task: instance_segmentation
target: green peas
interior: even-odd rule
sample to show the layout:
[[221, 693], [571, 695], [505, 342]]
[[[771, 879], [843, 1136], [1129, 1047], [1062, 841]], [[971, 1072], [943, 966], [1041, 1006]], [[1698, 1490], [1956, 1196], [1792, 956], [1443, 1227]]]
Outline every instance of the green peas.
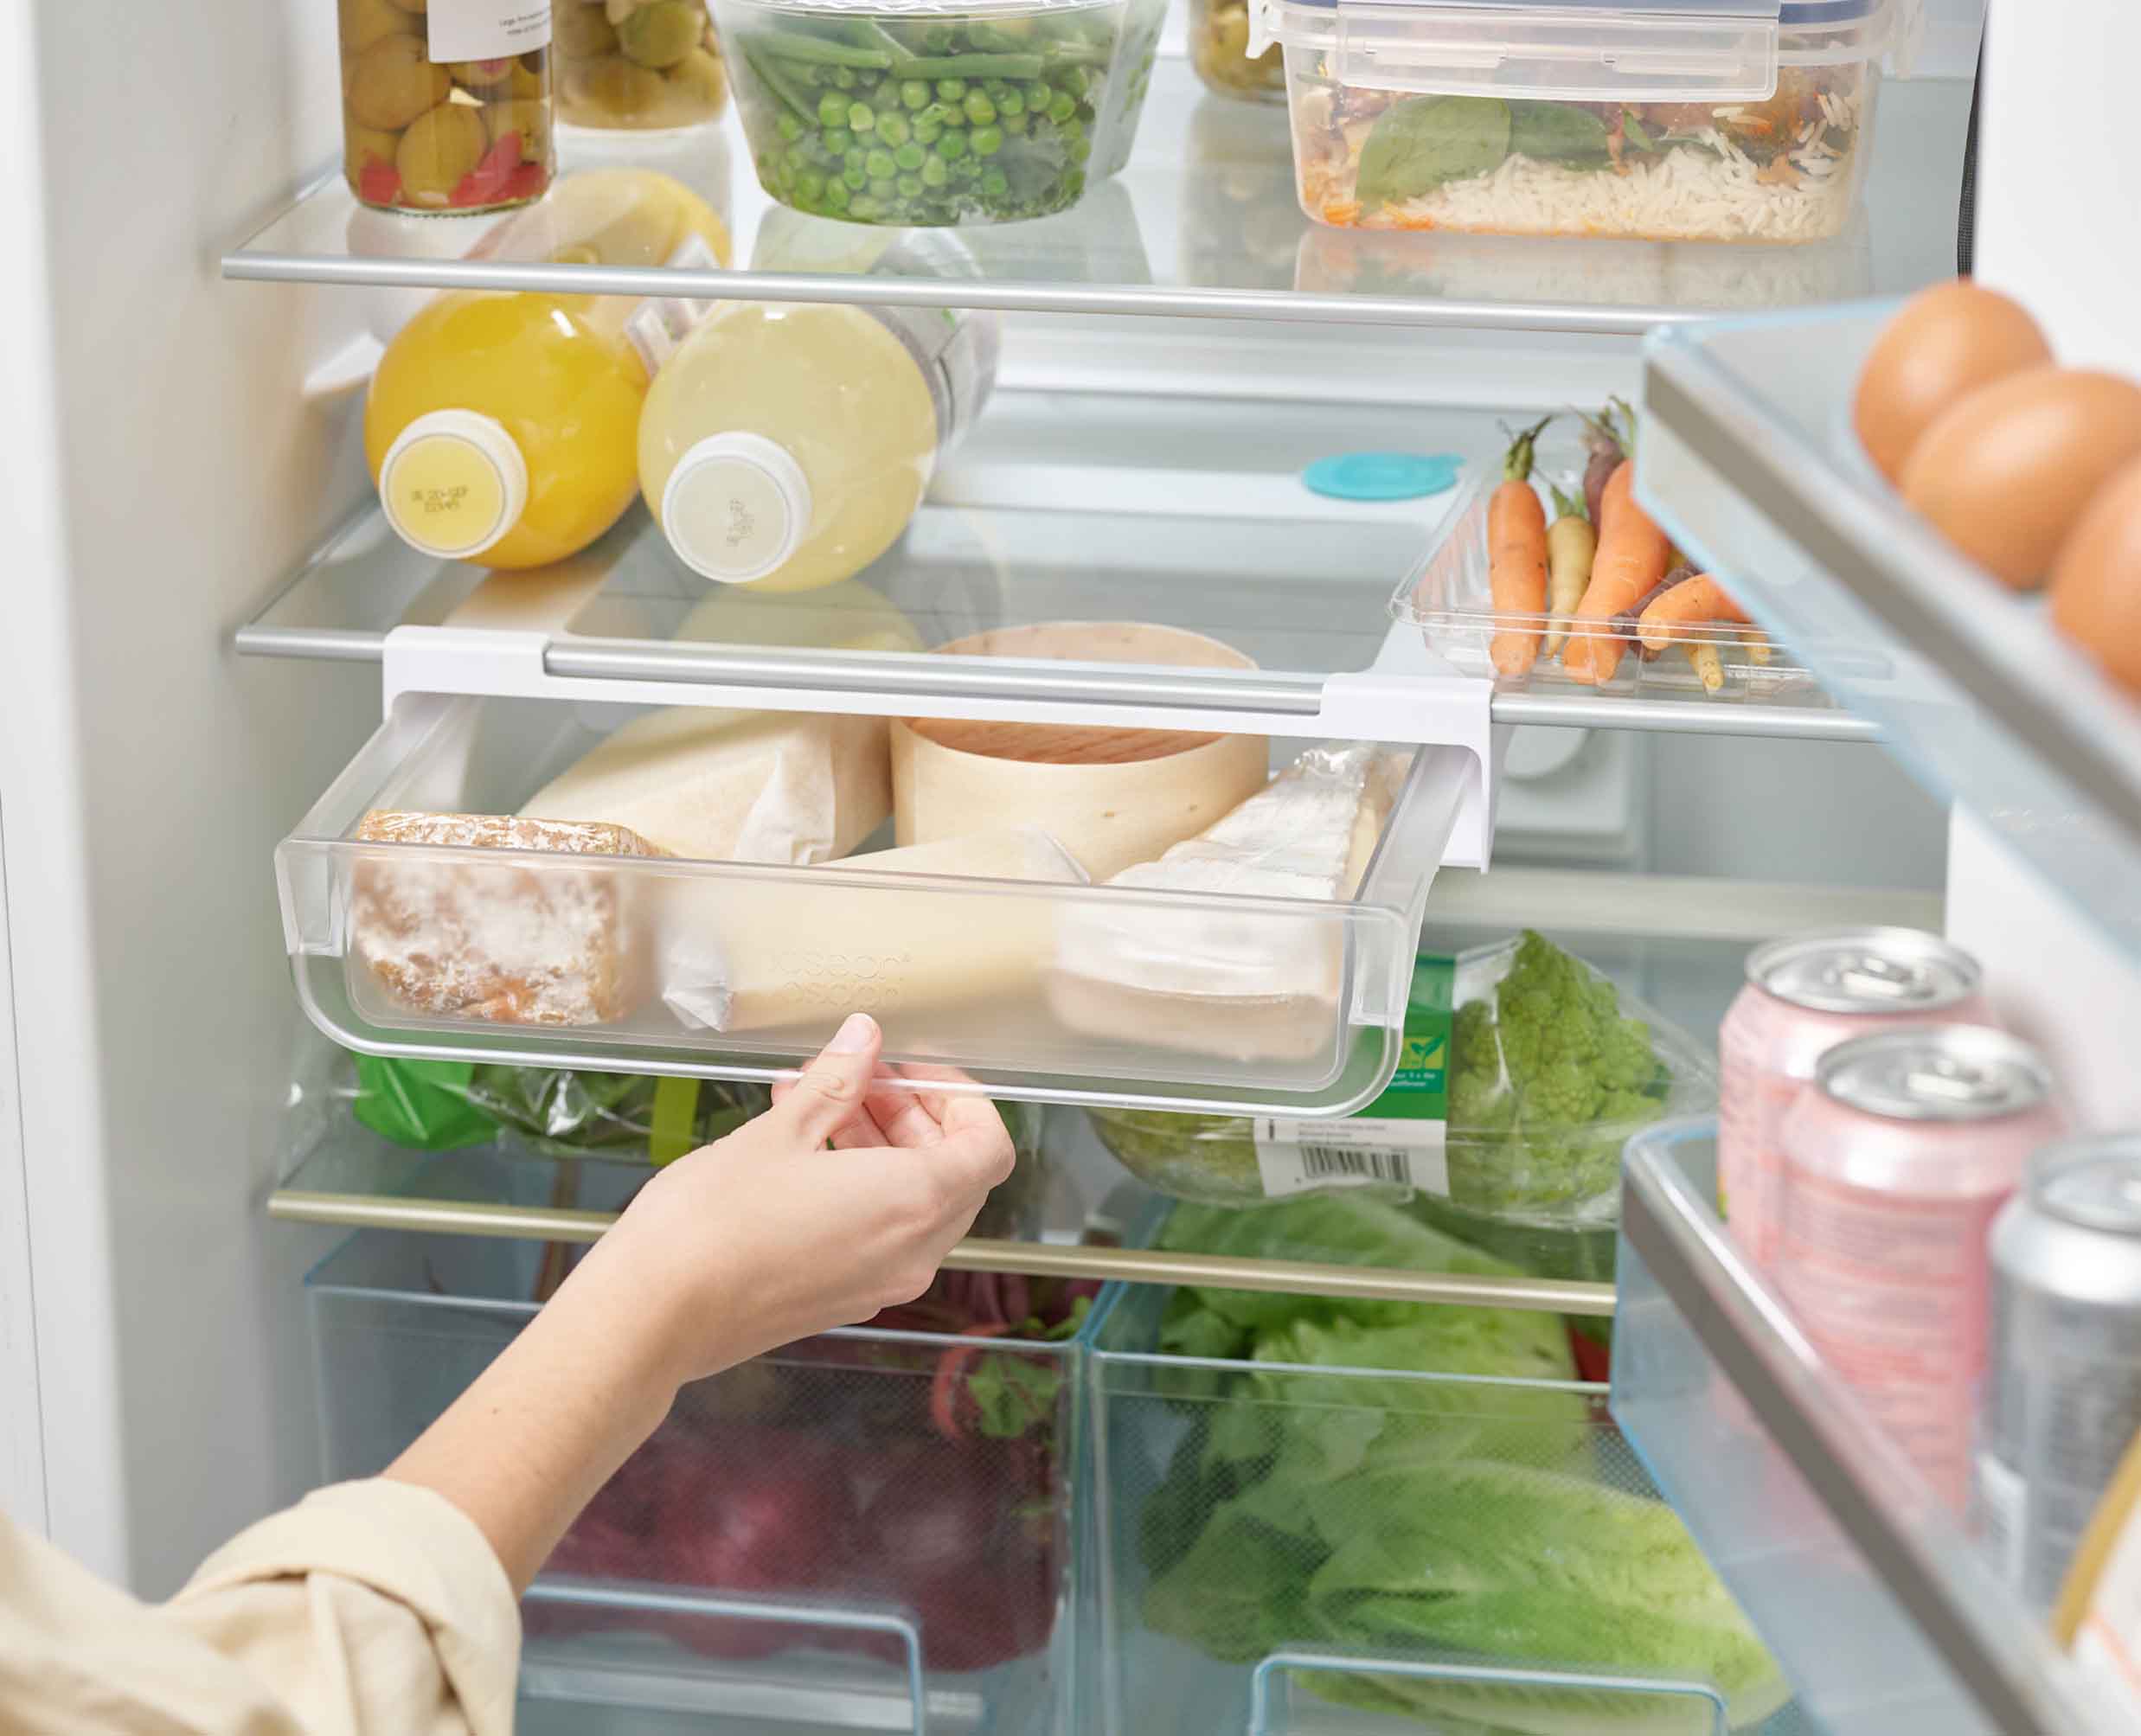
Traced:
[[921, 145], [911, 140], [901, 146], [894, 154], [894, 162], [899, 170], [911, 171], [919, 170], [928, 156]]
[[1007, 114], [1003, 118], [1001, 125], [1007, 133], [1016, 136], [1027, 133], [1033, 117], [1022, 112]]
[[914, 174], [904, 174], [896, 177], [894, 184], [896, 192], [902, 197], [912, 200], [920, 196], [923, 189], [923, 183], [919, 176]]
[[866, 104], [857, 101], [849, 106], [846, 117], [849, 127], [856, 133], [871, 132], [876, 125], [876, 115]]
[[869, 176], [873, 178], [886, 178], [894, 176], [897, 168], [892, 152], [881, 149], [868, 151], [865, 166]]
[[1072, 119], [1077, 109], [1076, 100], [1068, 93], [1059, 91], [1049, 101], [1047, 112], [1049, 119], [1060, 126]]
[[821, 136], [821, 143], [828, 154], [836, 158], [843, 157], [852, 146], [852, 134], [843, 126], [826, 129]]
[[901, 98], [905, 107], [911, 111], [919, 111], [927, 106], [932, 99], [931, 87], [926, 81], [919, 80], [908, 80], [902, 82], [901, 88]]
[[958, 131], [946, 131], [937, 142], [935, 149], [938, 155], [947, 161], [955, 162], [965, 157], [968, 147], [968, 139], [964, 133]]
[[815, 202], [823, 196], [826, 189], [826, 181], [824, 176], [815, 169], [805, 169], [797, 175], [796, 189], [799, 195], [807, 201]]
[[896, 148], [907, 143], [911, 137], [910, 123], [905, 115], [898, 112], [888, 112], [879, 116], [876, 130], [877, 137], [887, 144]]
[[843, 125], [847, 118], [849, 105], [838, 93], [829, 91], [819, 99], [817, 112], [820, 126], [827, 129], [837, 128]]
[[843, 181], [835, 181], [828, 185], [825, 194], [825, 202], [829, 208], [836, 212], [844, 211], [849, 208], [852, 195], [850, 190]]
[[1000, 128], [992, 125], [977, 127], [972, 132], [970, 139], [971, 148], [978, 157], [992, 157], [1002, 149], [1004, 136]]
[[851, 190], [859, 191], [867, 186], [869, 178], [865, 170], [858, 163], [843, 168], [841, 178], [843, 183]]
[[1025, 111], [1025, 99], [1017, 89], [1007, 86], [1002, 94], [994, 99], [999, 117], [1005, 119], [1022, 114]]
[[948, 166], [941, 157], [929, 155], [923, 162], [919, 171], [921, 181], [925, 187], [937, 189], [946, 185], [950, 178]]
[[843, 67], [832, 68], [830, 81], [836, 89], [842, 91], [852, 91], [856, 86], [856, 76], [851, 69]]
[[940, 123], [923, 118], [917, 119], [913, 127], [913, 141], [923, 146], [933, 145], [944, 131]]
[[966, 81], [959, 78], [949, 78], [939, 81], [936, 86], [936, 95], [944, 101], [954, 103], [961, 101], [967, 93]]
[[859, 147], [854, 147], [843, 153], [843, 168], [860, 174], [866, 173], [866, 151]]
[[994, 105], [984, 93], [970, 91], [963, 103], [964, 111], [969, 121], [977, 126], [984, 125], [997, 119], [997, 111]]
[[896, 190], [894, 176], [873, 177], [869, 185], [869, 191], [873, 197], [883, 201], [892, 198]]
[[986, 196], [1001, 197], [1008, 191], [1009, 184], [1008, 178], [1002, 170], [992, 167], [983, 173], [978, 183], [980, 189]]
[[884, 208], [879, 199], [867, 193], [852, 195], [849, 208], [850, 215], [859, 220], [873, 222], [884, 214]]

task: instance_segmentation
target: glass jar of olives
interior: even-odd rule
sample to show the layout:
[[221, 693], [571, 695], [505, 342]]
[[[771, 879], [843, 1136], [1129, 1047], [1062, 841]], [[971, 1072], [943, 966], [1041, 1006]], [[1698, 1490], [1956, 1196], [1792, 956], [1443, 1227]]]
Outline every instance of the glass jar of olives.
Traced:
[[478, 212], [523, 204], [542, 195], [554, 170], [550, 14], [548, 0], [338, 0], [347, 182], [357, 198], [368, 206], [407, 212]]
[[693, 126], [717, 118], [727, 105], [727, 81], [705, 0], [552, 0], [561, 119], [572, 125], [599, 129], [668, 129]]
[[1253, 58], [1248, 52], [1250, 0], [1189, 0], [1189, 31], [1193, 66], [1204, 84], [1223, 95], [1273, 103], [1284, 103], [1286, 98], [1283, 50], [1276, 42]]

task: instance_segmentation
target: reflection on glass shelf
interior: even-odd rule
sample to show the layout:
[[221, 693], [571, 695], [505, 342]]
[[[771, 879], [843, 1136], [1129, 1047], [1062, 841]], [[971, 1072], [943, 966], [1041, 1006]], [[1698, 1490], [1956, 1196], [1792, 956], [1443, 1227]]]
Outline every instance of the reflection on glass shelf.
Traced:
[[[900, 233], [802, 217], [772, 202], [758, 185], [733, 115], [696, 132], [657, 138], [561, 131], [563, 170], [629, 163], [661, 169], [693, 186], [734, 229], [736, 283], [695, 272], [692, 291], [784, 299], [870, 300], [856, 274], [892, 270], [910, 280], [875, 298], [1076, 312], [1165, 312], [1365, 323], [1633, 332], [1695, 311], [1798, 304], [1918, 286], [1952, 270], [1952, 224], [1969, 94], [1968, 83], [1895, 81], [1888, 86], [1862, 218], [1835, 241], [1801, 247], [1542, 241], [1436, 234], [1381, 236], [1326, 230], [1311, 224], [1298, 207], [1285, 110], [1206, 94], [1183, 59], [1161, 59], [1128, 169], [1057, 216], [946, 233], [917, 250]], [[462, 281], [538, 286], [500, 261], [452, 276], [485, 220], [386, 216], [358, 208], [336, 172], [224, 260], [231, 277], [368, 283], [389, 299], [413, 285]]]
[[2080, 1736], [2114, 1729], [2029, 1616], [1982, 1563], [1958, 1521], [1807, 1344], [1773, 1293], [1744, 1265], [1715, 1214], [1714, 1124], [1687, 1123], [1631, 1142], [1627, 1159], [1611, 1409], [1658, 1484], [1783, 1664], [1814, 1724], [1833, 1736]]
[[1779, 638], [1798, 646], [1835, 701], [1879, 725], [1901, 763], [1937, 798], [1963, 803], [2133, 957], [2141, 951], [2141, 713], [2052, 629], [2040, 607], [1977, 572], [1843, 450], [1843, 416], [1862, 359], [1892, 306], [1880, 302], [1818, 313], [1729, 321], [1654, 336], [1647, 349], [1638, 490], [1676, 540], [1719, 574]]

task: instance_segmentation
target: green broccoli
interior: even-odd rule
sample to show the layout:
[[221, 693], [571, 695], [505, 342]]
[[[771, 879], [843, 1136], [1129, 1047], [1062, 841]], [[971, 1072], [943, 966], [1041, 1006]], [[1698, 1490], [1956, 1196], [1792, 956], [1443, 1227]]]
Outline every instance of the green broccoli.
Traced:
[[1492, 999], [1466, 1003], [1453, 1017], [1448, 1094], [1451, 1195], [1460, 1204], [1503, 1211], [1561, 1213], [1612, 1193], [1622, 1146], [1630, 1131], [1659, 1116], [1672, 1081], [1643, 1022], [1622, 1016], [1612, 983], [1537, 934], [1527, 930]]

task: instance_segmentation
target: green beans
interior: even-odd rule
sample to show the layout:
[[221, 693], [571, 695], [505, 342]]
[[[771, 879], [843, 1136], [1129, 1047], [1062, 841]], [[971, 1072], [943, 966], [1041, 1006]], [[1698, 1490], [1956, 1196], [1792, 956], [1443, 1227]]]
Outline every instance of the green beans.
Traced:
[[1124, 93], [1112, 86], [1129, 5], [1162, 10], [1154, 0], [1110, 0], [1002, 20], [888, 14], [869, 16], [812, 10], [806, 1], [734, 0], [744, 20], [723, 24], [734, 40], [738, 98], [761, 184], [796, 208], [849, 221], [905, 225], [1014, 221], [1063, 209], [1085, 190], [1094, 139], [1111, 139]]

